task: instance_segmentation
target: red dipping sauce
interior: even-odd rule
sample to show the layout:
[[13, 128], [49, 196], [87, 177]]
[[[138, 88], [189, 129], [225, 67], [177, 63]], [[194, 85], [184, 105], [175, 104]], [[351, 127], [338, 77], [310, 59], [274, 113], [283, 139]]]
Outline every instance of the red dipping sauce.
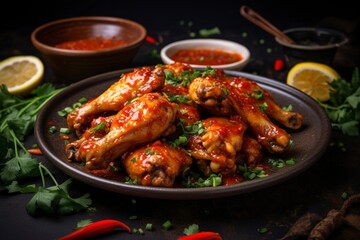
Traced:
[[107, 49], [125, 45], [128, 43], [126, 41], [122, 39], [110, 38], [86, 38], [84, 39], [75, 40], [71, 41], [68, 41], [58, 44], [55, 45], [55, 47], [63, 49], [74, 50], [96, 50]]
[[240, 54], [223, 50], [217, 49], [196, 48], [192, 49], [188, 49], [180, 50], [170, 57], [175, 61], [191, 64], [202, 65], [217, 65], [230, 64], [241, 60], [244, 58]]

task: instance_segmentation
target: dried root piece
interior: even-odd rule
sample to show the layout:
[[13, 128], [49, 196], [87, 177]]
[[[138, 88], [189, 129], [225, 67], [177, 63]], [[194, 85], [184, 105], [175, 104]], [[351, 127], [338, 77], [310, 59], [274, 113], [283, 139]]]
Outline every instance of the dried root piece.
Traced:
[[342, 225], [345, 221], [344, 217], [343, 212], [338, 210], [333, 209], [328, 212], [327, 216], [316, 225], [311, 231], [309, 235], [308, 240], [323, 240], [330, 236], [331, 233], [338, 227]]
[[354, 214], [350, 213], [351, 208], [354, 208], [355, 204], [360, 205], [360, 194], [356, 194], [349, 197], [343, 204], [340, 210], [333, 209], [329, 211], [326, 217], [322, 219], [317, 215], [312, 213], [308, 213], [297, 220], [284, 237], [279, 240], [288, 240], [297, 237], [307, 237], [308, 240], [324, 240], [328, 238], [335, 229], [345, 224], [359, 230], [359, 224], [355, 224], [353, 221], [357, 222], [360, 217], [358, 214]]
[[288, 240], [297, 237], [307, 237], [315, 225], [321, 220], [320, 216], [314, 213], [307, 213], [298, 219], [294, 224], [289, 230], [284, 237], [279, 240]]
[[334, 230], [344, 224], [348, 224], [348, 222], [345, 218], [349, 210], [354, 204], [359, 203], [360, 203], [360, 194], [356, 194], [349, 197], [343, 204], [340, 210], [337, 210], [333, 209], [328, 212], [327, 216], [316, 225], [312, 230], [309, 235], [308, 240], [322, 240], [327, 239]]

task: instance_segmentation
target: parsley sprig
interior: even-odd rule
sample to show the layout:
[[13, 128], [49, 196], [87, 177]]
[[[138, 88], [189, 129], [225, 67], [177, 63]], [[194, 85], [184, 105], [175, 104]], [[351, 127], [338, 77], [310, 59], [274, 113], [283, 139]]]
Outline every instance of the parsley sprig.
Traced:
[[333, 129], [341, 131], [344, 134], [352, 136], [356, 136], [359, 135], [360, 111], [360, 81], [359, 68], [355, 68], [353, 72], [351, 81], [348, 81], [342, 78], [331, 82], [330, 85], [335, 90], [331, 92], [329, 101], [324, 103], [320, 102], [319, 103], [324, 109], [327, 113], [332, 125]]
[[[68, 180], [61, 184], [59, 184], [49, 170], [40, 162], [29, 154], [23, 142], [23, 141], [33, 130], [38, 113], [47, 102], [54, 96], [62, 90], [62, 88], [57, 89], [49, 83], [45, 83], [34, 90], [31, 97], [24, 98], [10, 94], [5, 85], [0, 85], [0, 160], [0, 178], [1, 184], [5, 185], [10, 193], [34, 193], [34, 195], [26, 207], [29, 214], [34, 215], [41, 209], [45, 212], [53, 214], [67, 214], [85, 209], [91, 204], [88, 193], [79, 198], [72, 198], [67, 191], [72, 180]], [[32, 184], [22, 187], [19, 185], [19, 181], [40, 176], [43, 184], [39, 186]], [[45, 187], [45, 175], [52, 179], [55, 186]]]

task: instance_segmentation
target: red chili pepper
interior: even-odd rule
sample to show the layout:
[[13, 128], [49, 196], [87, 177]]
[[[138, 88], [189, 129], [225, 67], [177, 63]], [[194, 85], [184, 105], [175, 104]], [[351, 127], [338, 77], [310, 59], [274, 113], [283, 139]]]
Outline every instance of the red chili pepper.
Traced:
[[276, 59], [274, 62], [274, 70], [276, 71], [280, 71], [284, 68], [285, 64], [283, 60], [281, 59]]
[[32, 148], [34, 149], [29, 149], [27, 150], [30, 154], [35, 155], [42, 155], [42, 153], [40, 149], [38, 148]]
[[213, 232], [200, 232], [189, 235], [180, 237], [176, 240], [223, 240], [219, 233]]
[[90, 224], [75, 231], [65, 236], [59, 238], [58, 240], [68, 240], [83, 239], [92, 237], [111, 232], [112, 231], [117, 227], [125, 229], [131, 234], [131, 230], [129, 226], [122, 222], [115, 220], [107, 219], [91, 223]]
[[146, 35], [146, 41], [152, 44], [156, 44], [157, 42], [154, 38], [148, 35], [147, 37]]

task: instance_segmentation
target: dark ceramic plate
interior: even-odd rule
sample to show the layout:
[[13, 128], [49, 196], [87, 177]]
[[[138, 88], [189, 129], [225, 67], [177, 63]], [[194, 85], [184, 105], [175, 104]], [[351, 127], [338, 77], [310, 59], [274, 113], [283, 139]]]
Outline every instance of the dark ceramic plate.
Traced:
[[228, 70], [226, 73], [235, 76], [242, 76], [255, 81], [262, 87], [270, 92], [275, 100], [282, 106], [292, 105], [294, 110], [303, 114], [304, 118], [304, 123], [300, 131], [289, 131], [294, 141], [294, 145], [286, 155], [281, 157], [287, 158], [291, 157], [296, 159], [297, 163], [292, 166], [277, 169], [267, 177], [252, 180], [228, 186], [211, 187], [201, 188], [176, 188], [150, 187], [131, 185], [126, 184], [122, 182], [110, 180], [95, 176], [85, 171], [83, 166], [77, 163], [68, 162], [65, 152], [64, 140], [59, 139], [59, 134], [49, 134], [48, 129], [48, 121], [55, 121], [57, 129], [67, 126], [65, 118], [58, 116], [57, 112], [74, 103], [83, 96], [89, 99], [98, 96], [113, 83], [118, 80], [121, 74], [127, 72], [132, 71], [132, 68], [119, 71], [111, 72], [91, 77], [79, 82], [72, 84], [50, 100], [41, 111], [38, 116], [35, 127], [35, 136], [39, 146], [46, 157], [62, 171], [72, 177], [92, 186], [119, 193], [136, 196], [152, 198], [167, 199], [201, 199], [223, 197], [251, 192], [269, 187], [294, 177], [307, 169], [317, 161], [325, 151], [330, 140], [331, 126], [326, 114], [320, 106], [312, 98], [296, 89], [284, 84], [271, 79], [250, 74]]

